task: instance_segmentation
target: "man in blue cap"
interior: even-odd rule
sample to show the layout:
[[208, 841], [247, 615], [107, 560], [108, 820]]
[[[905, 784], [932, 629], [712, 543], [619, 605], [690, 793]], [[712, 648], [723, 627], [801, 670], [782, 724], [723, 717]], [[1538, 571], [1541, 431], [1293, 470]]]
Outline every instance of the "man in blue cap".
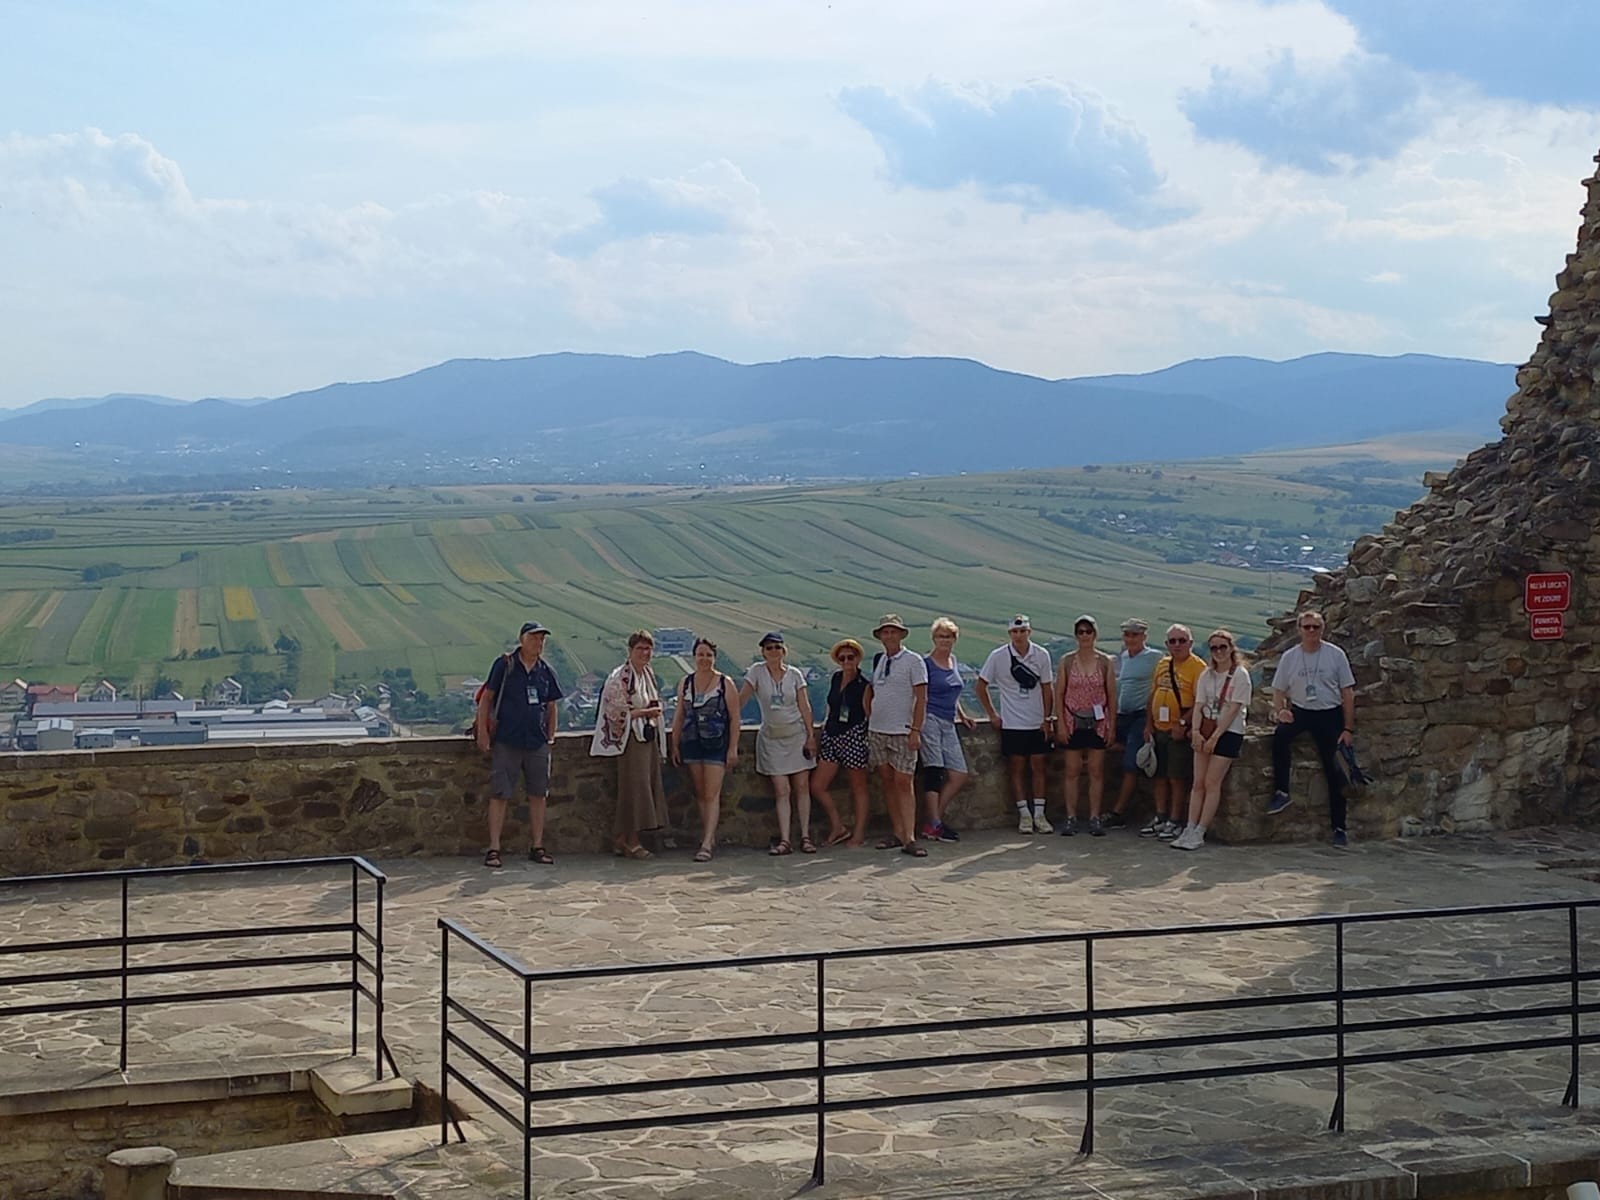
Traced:
[[528, 802], [531, 845], [529, 860], [546, 866], [554, 861], [543, 846], [545, 814], [550, 772], [550, 746], [558, 724], [558, 701], [564, 696], [552, 668], [541, 657], [549, 630], [536, 620], [522, 624], [518, 649], [496, 659], [479, 694], [475, 729], [478, 748], [491, 755], [488, 825], [489, 844], [484, 865], [498, 870], [502, 865], [500, 841], [508, 804], [515, 794], [519, 774], [522, 778]]

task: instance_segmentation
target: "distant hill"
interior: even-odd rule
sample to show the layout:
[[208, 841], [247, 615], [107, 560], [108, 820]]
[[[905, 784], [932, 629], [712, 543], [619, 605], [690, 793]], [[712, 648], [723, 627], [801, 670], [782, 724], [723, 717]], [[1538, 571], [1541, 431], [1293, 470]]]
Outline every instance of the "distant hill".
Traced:
[[564, 353], [509, 360], [453, 360], [396, 379], [339, 384], [262, 401], [205, 400], [180, 404], [163, 397], [116, 395], [97, 401], [44, 400], [0, 422], [0, 443], [118, 459], [152, 475], [241, 471], [346, 473], [351, 480], [524, 478], [677, 481], [732, 478], [897, 476], [1136, 461], [1167, 454], [1193, 457], [1441, 430], [1491, 436], [1515, 380], [1511, 365], [1414, 355], [1393, 358], [1323, 353], [1281, 363], [1248, 358], [1195, 360], [1149, 374], [1047, 380], [947, 358], [820, 358], [740, 365], [690, 351], [642, 358]]

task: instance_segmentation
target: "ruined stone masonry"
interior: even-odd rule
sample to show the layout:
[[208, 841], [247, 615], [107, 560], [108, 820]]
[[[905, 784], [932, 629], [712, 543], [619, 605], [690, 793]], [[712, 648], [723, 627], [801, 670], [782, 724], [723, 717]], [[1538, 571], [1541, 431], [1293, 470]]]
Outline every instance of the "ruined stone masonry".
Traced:
[[[1590, 178], [1577, 247], [1558, 276], [1539, 348], [1519, 372], [1497, 442], [1476, 450], [1448, 473], [1427, 475], [1428, 494], [1377, 534], [1357, 541], [1344, 568], [1321, 577], [1300, 602], [1326, 611], [1329, 639], [1347, 649], [1357, 679], [1359, 742], [1365, 766], [1376, 769], [1378, 780], [1353, 806], [1355, 813], [1385, 813], [1391, 834], [1484, 829], [1547, 822], [1591, 823], [1600, 810], [1600, 663], [1594, 651], [1600, 625], [1589, 591], [1593, 569], [1600, 564], [1600, 228], [1600, 178]], [[1533, 642], [1523, 604], [1523, 580], [1528, 573], [1570, 571], [1574, 588], [1563, 641]], [[1276, 620], [1261, 655], [1272, 659], [1296, 639], [1292, 614]]]

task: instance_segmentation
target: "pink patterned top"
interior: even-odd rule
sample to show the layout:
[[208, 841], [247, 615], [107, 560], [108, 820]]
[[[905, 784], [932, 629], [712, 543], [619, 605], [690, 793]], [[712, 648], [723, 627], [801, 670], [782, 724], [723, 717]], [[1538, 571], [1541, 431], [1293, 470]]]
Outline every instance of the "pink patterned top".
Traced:
[[1096, 733], [1109, 745], [1114, 737], [1114, 725], [1106, 682], [1109, 671], [1109, 664], [1102, 655], [1087, 672], [1080, 670], [1080, 662], [1074, 656], [1070, 658], [1063, 707], [1067, 710], [1062, 716], [1063, 727], [1068, 734], [1072, 729], [1072, 714], [1093, 712], [1096, 705], [1100, 705], [1103, 715], [1096, 725]]

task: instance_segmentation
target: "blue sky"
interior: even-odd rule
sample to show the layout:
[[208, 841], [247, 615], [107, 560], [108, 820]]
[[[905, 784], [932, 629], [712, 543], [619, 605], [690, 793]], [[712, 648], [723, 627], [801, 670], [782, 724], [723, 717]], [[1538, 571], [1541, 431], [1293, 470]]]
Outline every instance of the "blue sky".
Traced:
[[340, 379], [384, 378], [455, 356], [511, 356], [566, 349], [638, 354], [692, 348], [746, 362], [809, 354], [951, 354], [1047, 376], [1150, 370], [1190, 357], [1239, 353], [1281, 358], [1327, 349], [1524, 360], [1573, 232], [1600, 136], [1600, 75], [1586, 59], [1600, 39], [1600, 5], [1583, 0], [1146, 0], [1127, 6], [1069, 0], [615, 0], [589, 5], [478, 0], [283, 0], [271, 5], [0, 0], [0, 405], [126, 389], [183, 396], [276, 394]]

